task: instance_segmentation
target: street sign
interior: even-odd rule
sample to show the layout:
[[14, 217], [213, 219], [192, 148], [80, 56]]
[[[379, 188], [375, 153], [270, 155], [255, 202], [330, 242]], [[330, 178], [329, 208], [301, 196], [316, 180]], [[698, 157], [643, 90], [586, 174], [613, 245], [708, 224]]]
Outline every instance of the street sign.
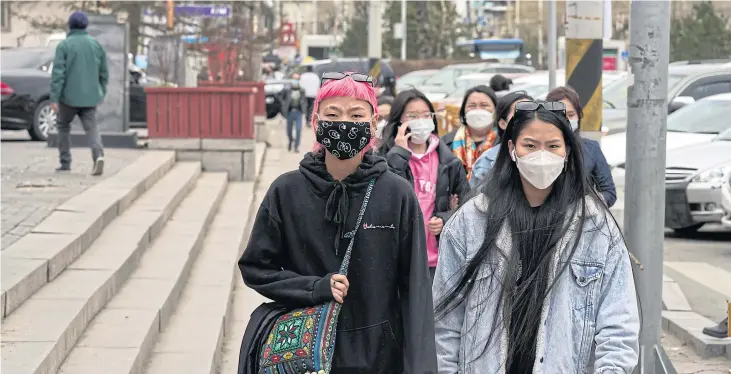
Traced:
[[231, 16], [231, 5], [196, 4], [182, 4], [180, 5], [175, 5], [175, 13], [181, 16], [196, 17], [226, 18]]
[[188, 44], [204, 43], [208, 42], [209, 38], [205, 36], [189, 35], [181, 35], [181, 41]]

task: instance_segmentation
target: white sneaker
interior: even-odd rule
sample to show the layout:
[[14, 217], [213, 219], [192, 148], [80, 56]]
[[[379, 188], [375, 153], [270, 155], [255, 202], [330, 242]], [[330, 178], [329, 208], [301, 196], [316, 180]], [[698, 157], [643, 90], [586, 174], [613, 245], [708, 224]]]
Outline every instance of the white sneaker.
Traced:
[[100, 176], [103, 174], [104, 164], [104, 156], [97, 158], [94, 163], [91, 175], [94, 176]]

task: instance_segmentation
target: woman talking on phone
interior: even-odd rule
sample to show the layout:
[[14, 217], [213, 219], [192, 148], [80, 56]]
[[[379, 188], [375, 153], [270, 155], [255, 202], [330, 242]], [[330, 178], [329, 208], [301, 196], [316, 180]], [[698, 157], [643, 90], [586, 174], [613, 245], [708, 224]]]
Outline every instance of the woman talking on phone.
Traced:
[[379, 153], [385, 156], [392, 171], [409, 181], [415, 191], [425, 221], [427, 245], [428, 263], [432, 276], [437, 265], [438, 253], [438, 237], [461, 196], [469, 191], [469, 187], [464, 169], [460, 161], [438, 137], [433, 106], [423, 93], [415, 89], [409, 89], [398, 94], [391, 107], [390, 120], [384, 131]]
[[639, 316], [630, 260], [623, 238], [608, 209], [590, 183], [584, 166], [581, 142], [572, 130], [562, 102], [517, 102], [514, 115], [507, 126], [492, 174], [482, 186], [479, 194], [465, 203], [443, 228], [440, 244], [440, 258], [433, 285], [436, 320], [435, 326], [439, 372], [473, 374], [496, 373], [518, 374], [535, 373], [631, 373], [638, 361]]

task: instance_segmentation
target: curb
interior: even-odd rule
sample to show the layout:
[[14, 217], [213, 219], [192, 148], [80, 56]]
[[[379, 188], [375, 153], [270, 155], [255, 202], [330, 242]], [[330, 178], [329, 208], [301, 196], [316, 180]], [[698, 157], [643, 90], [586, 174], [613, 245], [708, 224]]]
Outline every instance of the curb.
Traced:
[[725, 356], [731, 360], [731, 338], [719, 339], [703, 334], [703, 328], [715, 325], [716, 323], [705, 317], [693, 311], [684, 294], [678, 284], [671, 278], [665, 275], [663, 277], [662, 300], [663, 304], [662, 319], [662, 328], [666, 331], [672, 334], [686, 344], [692, 346], [698, 355], [705, 359], [713, 357]]

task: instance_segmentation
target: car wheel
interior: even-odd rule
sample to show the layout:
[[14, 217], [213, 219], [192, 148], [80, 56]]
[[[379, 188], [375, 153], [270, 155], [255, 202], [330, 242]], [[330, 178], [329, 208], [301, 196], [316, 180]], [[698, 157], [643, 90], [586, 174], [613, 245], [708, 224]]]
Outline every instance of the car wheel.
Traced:
[[275, 117], [279, 114], [281, 110], [281, 106], [275, 99], [275, 103], [267, 104], [266, 109], [266, 111], [267, 119], [271, 119]]
[[689, 235], [696, 233], [704, 224], [705, 223], [699, 223], [688, 227], [680, 228], [673, 229], [675, 233], [682, 236]]
[[43, 141], [47, 140], [49, 132], [56, 129], [57, 113], [51, 108], [51, 101], [45, 100], [37, 105], [35, 113], [31, 127], [28, 131], [32, 139], [38, 141]]

